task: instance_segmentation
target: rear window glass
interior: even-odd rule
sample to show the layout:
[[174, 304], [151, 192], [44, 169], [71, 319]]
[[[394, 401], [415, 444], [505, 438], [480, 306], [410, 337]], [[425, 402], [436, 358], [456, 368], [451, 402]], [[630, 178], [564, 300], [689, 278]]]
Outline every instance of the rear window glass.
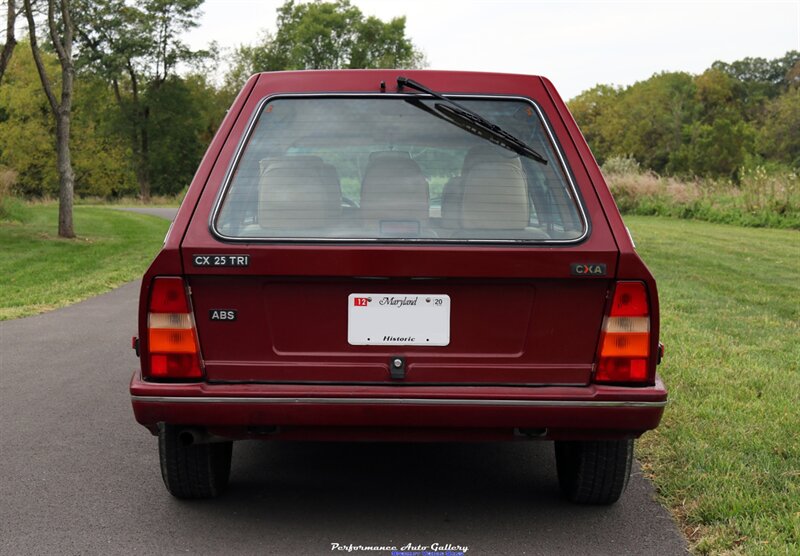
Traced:
[[225, 186], [213, 224], [216, 233], [227, 239], [465, 242], [527, 242], [572, 241], [583, 237], [587, 226], [576, 194], [550, 135], [535, 105], [522, 99], [458, 99], [459, 103], [499, 126], [540, 153], [548, 161], [546, 165], [495, 144], [442, 116], [433, 100], [389, 95], [377, 97], [327, 97], [275, 98], [263, 105]]

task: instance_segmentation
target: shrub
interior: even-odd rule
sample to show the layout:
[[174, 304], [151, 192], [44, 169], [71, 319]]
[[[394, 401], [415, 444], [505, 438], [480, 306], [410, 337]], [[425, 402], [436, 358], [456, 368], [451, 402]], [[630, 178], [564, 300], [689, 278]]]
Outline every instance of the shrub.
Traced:
[[636, 159], [629, 155], [623, 156], [613, 156], [608, 158], [602, 166], [603, 173], [609, 175], [640, 175], [642, 172], [641, 165]]

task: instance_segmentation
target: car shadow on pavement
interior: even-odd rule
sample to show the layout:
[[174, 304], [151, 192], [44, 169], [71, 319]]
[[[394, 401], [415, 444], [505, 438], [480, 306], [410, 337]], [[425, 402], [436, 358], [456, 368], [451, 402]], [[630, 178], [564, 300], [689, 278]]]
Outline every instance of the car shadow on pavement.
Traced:
[[234, 463], [231, 495], [261, 495], [274, 497], [284, 491], [297, 498], [303, 493], [309, 494], [310, 510], [317, 503], [328, 503], [361, 509], [367, 506], [382, 507], [389, 503], [397, 510], [404, 508], [417, 511], [447, 511], [476, 502], [528, 504], [533, 497], [560, 503], [551, 443], [490, 444], [436, 443], [268, 443], [251, 442], [238, 444], [235, 456], [247, 455]]
[[248, 531], [256, 530], [263, 536], [265, 552], [291, 551], [307, 554], [391, 554], [387, 552], [333, 550], [334, 545], [390, 546], [402, 549], [408, 545], [433, 546], [469, 547], [468, 554], [539, 554], [578, 553], [609, 554], [685, 554], [684, 543], [667, 512], [653, 500], [652, 487], [638, 474], [638, 465], [627, 491], [616, 505], [605, 507], [580, 506], [569, 503], [559, 493], [551, 442], [487, 443], [295, 443], [246, 441], [235, 444], [231, 485], [225, 495], [211, 502], [173, 502], [182, 522], [214, 523], [214, 545], [226, 538], [232, 547]]

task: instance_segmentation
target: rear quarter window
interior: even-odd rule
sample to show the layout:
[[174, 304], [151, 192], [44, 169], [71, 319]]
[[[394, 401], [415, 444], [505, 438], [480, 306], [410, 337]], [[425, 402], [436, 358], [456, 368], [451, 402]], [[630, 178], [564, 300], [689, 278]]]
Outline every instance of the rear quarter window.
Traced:
[[212, 230], [221, 238], [231, 240], [308, 241], [467, 242], [572, 242], [583, 238], [588, 231], [585, 215], [559, 149], [537, 106], [526, 99], [492, 98], [462, 98], [457, 101], [498, 125], [543, 155], [546, 165], [481, 138], [437, 112], [434, 100], [419, 96], [383, 95], [362, 97], [273, 97], [260, 106], [226, 180], [212, 218]]

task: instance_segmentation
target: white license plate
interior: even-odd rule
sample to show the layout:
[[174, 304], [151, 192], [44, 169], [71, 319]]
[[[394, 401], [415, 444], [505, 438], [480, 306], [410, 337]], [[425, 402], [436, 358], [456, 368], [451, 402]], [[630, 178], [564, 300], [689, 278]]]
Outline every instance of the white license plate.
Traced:
[[447, 346], [450, 340], [450, 297], [446, 295], [371, 293], [353, 293], [348, 296], [348, 341], [350, 345], [401, 345], [424, 346]]

